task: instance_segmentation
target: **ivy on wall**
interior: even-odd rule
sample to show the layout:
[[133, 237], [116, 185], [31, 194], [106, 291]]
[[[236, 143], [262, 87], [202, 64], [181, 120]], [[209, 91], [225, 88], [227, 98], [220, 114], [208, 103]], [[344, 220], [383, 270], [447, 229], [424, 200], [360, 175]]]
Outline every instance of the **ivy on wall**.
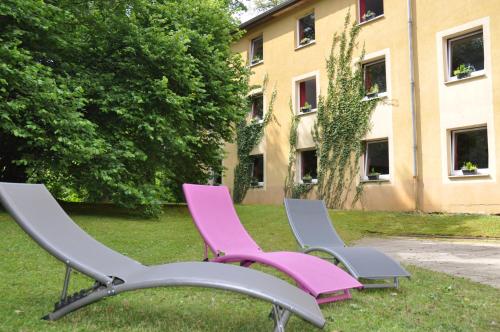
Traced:
[[352, 197], [352, 206], [360, 197], [363, 190], [362, 184], [356, 185], [356, 192], [355, 196], [349, 196], [349, 192], [359, 175], [360, 166], [359, 162], [363, 152], [362, 141], [370, 129], [370, 118], [378, 102], [376, 99], [366, 100], [365, 94], [362, 65], [365, 49], [353, 69], [353, 53], [357, 46], [357, 39], [360, 29], [356, 22], [350, 23], [350, 13], [348, 13], [345, 20], [343, 33], [334, 35], [331, 51], [327, 60], [327, 74], [328, 84], [327, 95], [319, 99], [317, 119], [313, 131], [313, 136], [317, 146], [317, 152], [319, 157], [318, 168], [318, 196], [331, 208], [344, 208], [348, 198]]
[[[269, 100], [267, 109], [265, 112], [264, 118], [261, 122], [257, 119], [251, 119], [249, 122], [246, 118], [238, 124], [236, 130], [236, 138], [238, 162], [234, 170], [233, 199], [234, 203], [241, 203], [245, 197], [247, 192], [251, 185], [251, 173], [253, 165], [252, 159], [250, 155], [251, 151], [259, 144], [263, 136], [265, 127], [274, 119], [273, 111], [274, 105], [277, 95], [276, 89], [274, 89]], [[266, 91], [268, 82], [268, 78], [266, 75], [262, 87], [262, 94], [264, 95]]]
[[304, 198], [310, 191], [314, 185], [312, 184], [296, 183], [296, 169], [297, 149], [298, 133], [297, 131], [300, 119], [294, 112], [291, 100], [290, 99], [289, 106], [291, 113], [291, 125], [289, 135], [289, 155], [288, 162], [287, 175], [285, 179], [284, 192], [285, 197], [292, 198]]

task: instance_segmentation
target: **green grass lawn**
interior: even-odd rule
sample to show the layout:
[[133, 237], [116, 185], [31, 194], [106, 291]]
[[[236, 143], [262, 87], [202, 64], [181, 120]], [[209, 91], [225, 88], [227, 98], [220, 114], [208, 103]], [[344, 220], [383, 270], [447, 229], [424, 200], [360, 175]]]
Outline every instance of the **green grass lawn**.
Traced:
[[[110, 298], [71, 314], [56, 322], [48, 322], [38, 319], [49, 312], [59, 296], [63, 280], [64, 266], [42, 250], [4, 213], [0, 213], [0, 317], [0, 331], [270, 331], [273, 323], [267, 317], [270, 307], [268, 303], [233, 293], [197, 288], [184, 288], [154, 289], [124, 294]], [[498, 331], [500, 324], [500, 290], [457, 278], [407, 265], [413, 277], [410, 281], [402, 280], [400, 290], [370, 290], [354, 293], [352, 300], [321, 306], [327, 322], [324, 331]], [[203, 249], [202, 242], [184, 206], [166, 207], [166, 213], [158, 220], [145, 220], [114, 209], [101, 208], [95, 214], [87, 207], [71, 206], [70, 213], [82, 228], [107, 245], [146, 264], [159, 264], [168, 262], [201, 260]], [[374, 233], [386, 235], [430, 235], [500, 237], [500, 217], [461, 215], [425, 215], [389, 213], [331, 212], [340, 234], [350, 241]], [[295, 241], [288, 227], [282, 207], [268, 206], [240, 206], [237, 211], [249, 231], [264, 250], [296, 250]], [[288, 331], [307, 331], [316, 329], [299, 319], [293, 317], [288, 326]], [[78, 274], [70, 287], [74, 291], [88, 286], [91, 281]], [[268, 268], [262, 268], [267, 272], [279, 274]]]

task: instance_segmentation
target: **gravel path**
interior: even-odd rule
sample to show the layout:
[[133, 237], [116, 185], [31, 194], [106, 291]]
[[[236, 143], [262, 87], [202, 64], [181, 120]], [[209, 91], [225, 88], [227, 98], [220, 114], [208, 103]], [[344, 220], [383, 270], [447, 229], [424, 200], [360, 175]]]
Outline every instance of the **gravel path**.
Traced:
[[474, 281], [500, 288], [500, 240], [461, 240], [414, 238], [399, 237], [377, 238], [368, 237], [357, 242], [356, 245], [361, 246], [369, 246], [374, 247], [393, 257], [398, 261], [457, 276], [468, 278]]

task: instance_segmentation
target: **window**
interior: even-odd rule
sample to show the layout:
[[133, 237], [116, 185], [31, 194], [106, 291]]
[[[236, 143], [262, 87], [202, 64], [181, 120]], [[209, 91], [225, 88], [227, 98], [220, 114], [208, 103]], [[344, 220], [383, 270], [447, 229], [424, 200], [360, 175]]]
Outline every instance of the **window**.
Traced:
[[372, 180], [389, 180], [390, 169], [389, 168], [389, 160], [388, 139], [384, 140], [370, 141], [366, 142], [365, 161], [365, 179]]
[[368, 63], [363, 66], [364, 80], [365, 92], [368, 97], [375, 97], [379, 95], [387, 92], [386, 75], [386, 66], [385, 59], [369, 63]]
[[317, 97], [316, 82], [316, 78], [311, 78], [313, 79], [308, 79], [297, 83], [298, 95], [299, 113], [306, 113], [315, 110], [317, 107]]
[[315, 18], [314, 14], [310, 14], [303, 17], [298, 20], [298, 46], [303, 46], [312, 43], [315, 39]]
[[360, 22], [366, 22], [371, 20], [384, 14], [383, 1], [384, 0], [359, 0], [360, 18]]
[[264, 184], [264, 160], [263, 155], [253, 155], [255, 156], [251, 156], [252, 161], [251, 176], [251, 186], [254, 187], [262, 187]]
[[[484, 170], [488, 169], [488, 149], [487, 128], [483, 127], [479, 128], [451, 131], [452, 165], [452, 175], [459, 175], [467, 173], [472, 174], [484, 172]], [[474, 167], [465, 167], [465, 173], [464, 170], [464, 166], [469, 163], [477, 169], [474, 172]], [[467, 172], [467, 168], [471, 172]]]
[[262, 120], [263, 118], [263, 94], [257, 94], [250, 97], [251, 105], [251, 114], [253, 119]]
[[211, 169], [210, 172], [210, 177], [208, 183], [210, 185], [217, 186], [222, 185], [223, 171], [222, 173], [223, 168], [219, 169], [221, 170], [217, 170]]
[[316, 150], [308, 150], [300, 152], [300, 180], [305, 183], [317, 183], [317, 157]]
[[263, 62], [264, 57], [263, 56], [263, 38], [264, 37], [260, 36], [251, 41], [251, 46], [250, 59], [251, 65], [257, 64]]
[[484, 70], [484, 55], [483, 30], [475, 32], [469, 34], [448, 40], [448, 74], [450, 78], [453, 77], [462, 78], [470, 76], [471, 73]]

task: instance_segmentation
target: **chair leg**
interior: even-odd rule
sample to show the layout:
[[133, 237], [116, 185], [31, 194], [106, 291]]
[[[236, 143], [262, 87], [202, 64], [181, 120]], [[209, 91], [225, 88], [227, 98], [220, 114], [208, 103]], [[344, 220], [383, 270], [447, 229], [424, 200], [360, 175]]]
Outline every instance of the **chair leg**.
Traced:
[[69, 296], [68, 297], [68, 292], [72, 268], [68, 265], [66, 265], [66, 272], [60, 299], [54, 306], [54, 311], [41, 318], [47, 320], [56, 320], [70, 312], [71, 312], [107, 296], [113, 295], [115, 293], [100, 283], [96, 281], [94, 285], [87, 289], [83, 289]]
[[53, 321], [57, 320], [69, 313], [77, 310], [83, 307], [99, 300], [105, 297], [112, 295], [107, 288], [103, 287], [103, 288], [92, 292], [79, 298], [75, 298], [76, 295], [70, 296], [67, 303], [59, 307], [57, 302], [56, 306], [53, 312], [49, 313], [41, 319]]
[[277, 305], [273, 305], [272, 314], [272, 316], [275, 322], [275, 325], [274, 332], [285, 332], [286, 323], [287, 324], [291, 314], [288, 310], [284, 309]]
[[393, 282], [382, 283], [372, 284], [363, 284], [363, 288], [365, 289], [382, 288], [394, 288], [398, 289], [399, 287], [399, 279], [398, 277], [394, 277], [393, 280]]

